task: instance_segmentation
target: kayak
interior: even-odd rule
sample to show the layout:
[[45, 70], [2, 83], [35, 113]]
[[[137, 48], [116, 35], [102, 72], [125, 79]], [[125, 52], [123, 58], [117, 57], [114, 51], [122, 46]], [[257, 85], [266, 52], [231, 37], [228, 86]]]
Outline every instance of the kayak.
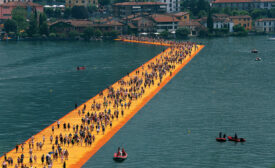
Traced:
[[229, 141], [242, 142], [244, 142], [247, 141], [243, 138], [238, 138], [236, 139], [230, 136], [227, 137]]
[[216, 141], [221, 142], [226, 142], [226, 138], [216, 138]]
[[126, 155], [122, 156], [123, 155], [117, 156], [117, 153], [114, 153], [114, 155], [113, 160], [119, 162], [121, 162], [127, 159], [128, 154], [126, 152]]

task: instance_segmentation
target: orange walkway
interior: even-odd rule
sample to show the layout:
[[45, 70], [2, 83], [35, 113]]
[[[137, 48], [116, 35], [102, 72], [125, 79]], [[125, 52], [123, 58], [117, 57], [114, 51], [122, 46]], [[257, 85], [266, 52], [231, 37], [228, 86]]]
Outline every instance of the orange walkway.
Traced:
[[[145, 92], [142, 97], [136, 100], [133, 100], [130, 108], [125, 109], [123, 118], [122, 115], [117, 119], [112, 120], [112, 127], [107, 126], [104, 135], [101, 131], [97, 136], [96, 129], [91, 133], [95, 135], [95, 140], [91, 146], [85, 146], [85, 143], [83, 141], [83, 145], [72, 145], [64, 147], [68, 150], [69, 154], [69, 158], [66, 162], [67, 167], [74, 168], [80, 167], [86, 163], [118, 130], [125, 124], [155, 95], [194, 57], [204, 46], [200, 45], [196, 51], [193, 46], [192, 54], [185, 59], [181, 64], [174, 64], [177, 66], [173, 70], [171, 76], [168, 74], [164, 76], [162, 81], [158, 86], [157, 84], [153, 85], [149, 88], [145, 88]], [[78, 110], [82, 109], [86, 103], [86, 112], [91, 111], [90, 108], [94, 101], [103, 103], [103, 97], [98, 94], [83, 104], [60, 119], [59, 119], [61, 128], [57, 129], [57, 122], [52, 124], [34, 136], [34, 143], [42, 141], [44, 135], [46, 140], [41, 151], [36, 149], [36, 145], [34, 145], [33, 151], [33, 155], [37, 155], [37, 162], [32, 163], [33, 167], [43, 167], [40, 159], [42, 154], [46, 154], [52, 150], [52, 145], [49, 138], [52, 134], [53, 138], [61, 133], [64, 134], [74, 133], [72, 127], [77, 124], [81, 126], [81, 119], [83, 116], [78, 114]], [[172, 48], [169, 48], [144, 64], [144, 72], [150, 63], [154, 62], [164, 54], [168, 55]], [[25, 142], [24, 148], [25, 147], [24, 153], [25, 157], [24, 160], [24, 164], [29, 165], [29, 145], [30, 139]], [[14, 162], [17, 163], [17, 157], [22, 154], [20, 147], [17, 154], [14, 149], [8, 153], [7, 152], [7, 157], [12, 157]], [[143, 76], [140, 74], [136, 74], [136, 70], [142, 71], [142, 67], [139, 67], [127, 76], [121, 78], [126, 81], [135, 76]], [[59, 159], [53, 161], [53, 168], [61, 168], [64, 162]], [[159, 45], [164, 45], [159, 43], [124, 40], [122, 41]], [[69, 122], [71, 126], [71, 130], [63, 130], [63, 123], [67, 123]], [[121, 85], [117, 82], [111, 86], [116, 90]], [[107, 93], [107, 88], [102, 92], [105, 96]], [[0, 164], [4, 161], [3, 155], [0, 159]], [[55, 130], [53, 133], [51, 127], [54, 126]], [[111, 107], [112, 113], [116, 108]], [[165, 46], [169, 46], [168, 44], [164, 44]], [[7, 166], [10, 167], [15, 167], [13, 166]]]

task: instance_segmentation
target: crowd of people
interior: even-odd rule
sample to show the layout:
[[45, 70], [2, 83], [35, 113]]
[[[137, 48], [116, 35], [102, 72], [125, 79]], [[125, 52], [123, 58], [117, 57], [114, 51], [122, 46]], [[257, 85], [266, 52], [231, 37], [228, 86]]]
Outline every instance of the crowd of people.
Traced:
[[[66, 123], [62, 120], [58, 121], [51, 126], [51, 135], [43, 135], [42, 139], [37, 139], [33, 136], [25, 143], [16, 146], [15, 151], [18, 158], [11, 158], [15, 155], [8, 156], [4, 153], [4, 160], [2, 163], [2, 168], [12, 167], [16, 168], [41, 167], [53, 168], [55, 162], [61, 162], [64, 168], [69, 159], [69, 151], [73, 151], [74, 146], [83, 147], [91, 147], [99, 134], [104, 135], [106, 130], [112, 128], [114, 122], [131, 110], [131, 105], [137, 100], [141, 99], [148, 89], [150, 87], [159, 85], [167, 75], [172, 75], [174, 69], [181, 64], [186, 57], [191, 55], [193, 49], [197, 50], [198, 48], [196, 44], [191, 42], [176, 42], [145, 37], [121, 36], [120, 39], [136, 40], [141, 42], [146, 41], [166, 44], [170, 44], [170, 48], [160, 54], [160, 56], [143, 65], [138, 69], [130, 74], [128, 74], [114, 85], [107, 88], [104, 92], [100, 92], [99, 96], [93, 99], [89, 102], [79, 107], [75, 104], [75, 110], [78, 116], [79, 120], [76, 122], [72, 120], [66, 120]], [[42, 151], [43, 155], [39, 155], [40, 159], [38, 159], [38, 155], [35, 155], [36, 151]], [[45, 144], [51, 146], [51, 150], [44, 149]], [[26, 145], [28, 148], [28, 152], [25, 152]], [[17, 163], [14, 163], [13, 159], [17, 159]], [[25, 155], [29, 155], [27, 160]]]

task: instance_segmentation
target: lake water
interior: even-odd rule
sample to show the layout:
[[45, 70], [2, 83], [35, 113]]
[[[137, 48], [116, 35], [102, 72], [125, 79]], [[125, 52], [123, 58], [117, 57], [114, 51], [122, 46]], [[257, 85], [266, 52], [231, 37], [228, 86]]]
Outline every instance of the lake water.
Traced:
[[[275, 41], [268, 41], [266, 36], [257, 36], [240, 38], [235, 37], [198, 40], [207, 46], [142, 109], [107, 143], [82, 167], [88, 168], [123, 167], [131, 168], [148, 167], [229, 167], [272, 167], [275, 163], [275, 112], [275, 79], [274, 75], [275, 67]], [[0, 42], [0, 150], [1, 154], [14, 148], [16, 143], [22, 142], [63, 116], [73, 108], [75, 102], [82, 103], [95, 95], [162, 51], [163, 47], [114, 42]], [[220, 131], [232, 136], [237, 132], [238, 136], [246, 138], [247, 142], [241, 144], [232, 142], [218, 143], [214, 140]], [[114, 163], [112, 157], [118, 146], [123, 146], [129, 155], [128, 159], [123, 163]], [[88, 68], [84, 71], [76, 71], [76, 67], [83, 65]], [[254, 48], [260, 51], [257, 55], [249, 52]], [[261, 57], [262, 61], [254, 61], [257, 56]]]

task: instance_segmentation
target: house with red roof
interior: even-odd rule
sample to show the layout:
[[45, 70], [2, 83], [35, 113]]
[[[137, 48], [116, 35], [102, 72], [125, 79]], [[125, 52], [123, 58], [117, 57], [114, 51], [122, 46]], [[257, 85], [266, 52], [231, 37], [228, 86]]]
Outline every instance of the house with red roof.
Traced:
[[28, 11], [32, 11], [37, 10], [37, 12], [39, 12], [43, 13], [43, 6], [39, 4], [31, 2], [6, 2], [8, 3], [1, 4], [0, 7], [0, 20], [2, 20], [11, 19], [12, 17], [12, 11], [14, 8], [21, 7], [27, 9]]
[[155, 24], [155, 28], [157, 32], [169, 31], [170, 32], [174, 33], [178, 27], [178, 23], [181, 21], [174, 16], [172, 15], [164, 15], [158, 14], [154, 14], [150, 16], [152, 20], [153, 20]]

